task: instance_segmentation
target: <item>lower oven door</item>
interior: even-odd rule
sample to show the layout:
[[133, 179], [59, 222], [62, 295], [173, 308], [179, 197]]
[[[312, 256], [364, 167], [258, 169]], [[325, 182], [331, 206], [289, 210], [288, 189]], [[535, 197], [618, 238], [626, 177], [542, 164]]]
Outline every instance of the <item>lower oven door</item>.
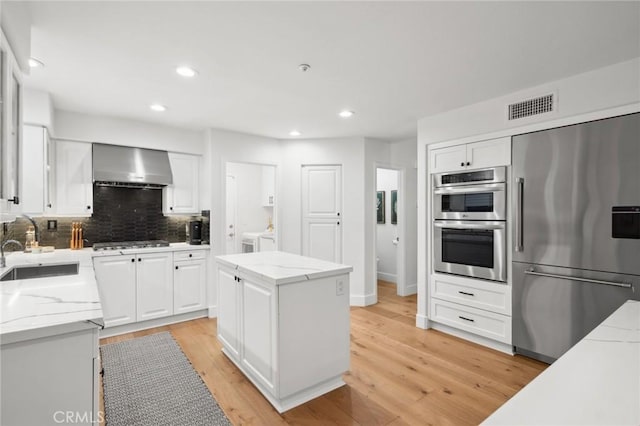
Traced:
[[506, 281], [506, 236], [505, 221], [451, 221], [435, 220], [434, 225], [434, 271], [504, 282]]

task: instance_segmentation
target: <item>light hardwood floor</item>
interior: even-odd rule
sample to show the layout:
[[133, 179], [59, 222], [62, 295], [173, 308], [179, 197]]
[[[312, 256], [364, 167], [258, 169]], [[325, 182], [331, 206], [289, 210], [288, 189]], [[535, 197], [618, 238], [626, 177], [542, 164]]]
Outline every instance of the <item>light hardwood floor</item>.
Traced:
[[351, 309], [351, 369], [344, 377], [347, 385], [280, 415], [229, 360], [222, 354], [220, 345], [216, 339], [216, 319], [203, 319], [102, 339], [101, 344], [111, 343], [162, 331], [170, 331], [231, 421], [235, 425], [275, 425], [279, 424], [322, 425], [326, 424], [353, 425], [474, 425], [479, 423], [546, 368], [545, 364], [520, 356], [511, 356], [432, 330], [423, 330], [415, 327], [416, 296], [398, 297], [395, 293], [395, 285], [380, 280], [378, 287], [378, 304], [368, 307]]

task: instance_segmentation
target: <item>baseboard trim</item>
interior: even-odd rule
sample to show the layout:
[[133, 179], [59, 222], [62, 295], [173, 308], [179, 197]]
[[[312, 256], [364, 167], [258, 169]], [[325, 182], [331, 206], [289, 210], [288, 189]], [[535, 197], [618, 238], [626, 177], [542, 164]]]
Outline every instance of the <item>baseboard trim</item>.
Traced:
[[[407, 296], [412, 295], [417, 293], [417, 283], [415, 283], [405, 287], [404, 291], [400, 291], [400, 296]], [[402, 290], [399, 286], [398, 288], [401, 290]]]
[[416, 327], [423, 329], [429, 329], [430, 327], [430, 322], [427, 316], [418, 314], [416, 316]]
[[200, 318], [207, 317], [207, 309], [155, 319], [116, 326], [102, 329], [99, 334], [99, 338], [104, 338], [137, 331], [168, 325]]
[[211, 318], [217, 318], [217, 305], [213, 305], [208, 307], [208, 317]]
[[377, 278], [378, 280], [382, 280], [396, 284], [397, 284], [397, 275], [378, 271], [377, 274]]
[[512, 344], [507, 344], [493, 340], [480, 336], [443, 324], [432, 321], [430, 321], [431, 328], [463, 339], [510, 355], [514, 355]]
[[353, 306], [359, 306], [359, 307], [372, 305], [377, 303], [377, 295], [374, 293], [366, 295], [350, 295], [350, 305]]

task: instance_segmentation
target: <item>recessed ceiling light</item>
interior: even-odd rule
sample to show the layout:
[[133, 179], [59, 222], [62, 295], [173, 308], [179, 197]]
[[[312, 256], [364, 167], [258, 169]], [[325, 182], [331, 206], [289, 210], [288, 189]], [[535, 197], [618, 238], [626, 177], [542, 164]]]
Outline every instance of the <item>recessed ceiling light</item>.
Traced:
[[44, 67], [44, 63], [34, 58], [29, 58], [28, 63], [31, 69], [32, 68], [39, 68]]
[[296, 130], [293, 130], [289, 132], [289, 135], [292, 136], [297, 137], [295, 136], [300, 136], [301, 134], [300, 132]]
[[339, 113], [340, 118], [341, 117], [344, 118], [348, 118], [352, 117], [355, 113], [353, 111], [345, 110], [344, 110]]
[[176, 73], [184, 77], [189, 78], [193, 77], [197, 75], [197, 71], [189, 67], [185, 66], [181, 66], [176, 68]]
[[158, 112], [162, 112], [166, 111], [167, 107], [161, 104], [151, 104], [150, 107], [151, 110]]

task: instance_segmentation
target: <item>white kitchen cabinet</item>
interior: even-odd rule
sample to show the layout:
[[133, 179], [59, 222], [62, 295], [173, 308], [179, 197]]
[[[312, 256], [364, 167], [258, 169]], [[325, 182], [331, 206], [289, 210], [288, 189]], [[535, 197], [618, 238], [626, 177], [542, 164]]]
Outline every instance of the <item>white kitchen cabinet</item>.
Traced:
[[483, 168], [510, 165], [511, 161], [511, 137], [505, 137], [496, 139], [451, 146], [430, 150], [429, 173], [438, 173], [471, 169], [479, 169]]
[[136, 315], [137, 321], [141, 321], [168, 316], [173, 314], [173, 277], [172, 268], [173, 260], [172, 253], [147, 253], [136, 255]]
[[131, 323], [136, 321], [136, 258], [134, 254], [128, 255], [101, 257], [97, 257], [93, 259], [94, 268], [98, 285], [103, 313], [105, 327], [109, 327]]
[[65, 413], [73, 413], [73, 424], [96, 425], [98, 420], [99, 379], [98, 330], [94, 325], [86, 323], [70, 324], [70, 331], [63, 331], [55, 335], [30, 339], [11, 343], [3, 343], [0, 347], [0, 369], [2, 376], [0, 383], [0, 425], [53, 425], [65, 422]]
[[258, 248], [259, 246], [259, 251], [275, 251], [276, 249], [275, 236], [271, 235], [273, 236], [261, 236], [259, 237], [259, 241]]
[[0, 97], [0, 221], [11, 221], [22, 212], [21, 199], [20, 165], [19, 160], [22, 141], [22, 75], [9, 47], [4, 40], [0, 40]]
[[[336, 274], [332, 276], [313, 277], [321, 268], [313, 267], [308, 274], [300, 274], [300, 268], [291, 276], [279, 276], [275, 283], [268, 277], [256, 271], [252, 273], [248, 265], [232, 266], [226, 261], [218, 260], [218, 340], [222, 343], [223, 351], [254, 384], [279, 412], [283, 412], [336, 388], [344, 384], [340, 376], [349, 368], [349, 278], [344, 265], [326, 264], [338, 269], [322, 271], [322, 274]], [[264, 256], [268, 260], [250, 263], [260, 268], [270, 264], [271, 256], [275, 256], [273, 263], [279, 265], [287, 260], [281, 257], [292, 256], [286, 253], [275, 252], [225, 256], [217, 258], [231, 259], [246, 256], [240, 259], [252, 259], [256, 256]], [[315, 259], [305, 258], [309, 262], [319, 262]], [[286, 282], [281, 285], [276, 282], [281, 279]]]
[[263, 207], [273, 207], [275, 203], [275, 166], [262, 166], [262, 203]]
[[81, 217], [92, 216], [93, 210], [92, 154], [92, 143], [57, 140], [56, 145], [56, 165], [55, 169], [56, 202], [54, 208], [55, 215]]
[[199, 214], [199, 165], [200, 157], [195, 155], [173, 153], [169, 153], [169, 157], [173, 178], [173, 184], [166, 186], [163, 190], [163, 212], [166, 214]]
[[52, 173], [52, 142], [45, 127], [34, 125], [24, 125], [23, 130], [23, 141], [21, 153], [21, 170], [20, 177], [22, 184], [22, 212], [34, 216], [53, 213], [52, 188], [53, 184]]
[[221, 342], [226, 350], [226, 354], [237, 362], [239, 362], [240, 352], [240, 332], [239, 328], [240, 322], [240, 311], [241, 287], [238, 283], [238, 278], [232, 270], [219, 267], [217, 284], [218, 286], [218, 307], [217, 330], [218, 338]]
[[199, 310], [206, 308], [206, 259], [201, 259], [177, 261], [174, 255], [173, 287], [174, 285], [173, 313], [177, 314]]

